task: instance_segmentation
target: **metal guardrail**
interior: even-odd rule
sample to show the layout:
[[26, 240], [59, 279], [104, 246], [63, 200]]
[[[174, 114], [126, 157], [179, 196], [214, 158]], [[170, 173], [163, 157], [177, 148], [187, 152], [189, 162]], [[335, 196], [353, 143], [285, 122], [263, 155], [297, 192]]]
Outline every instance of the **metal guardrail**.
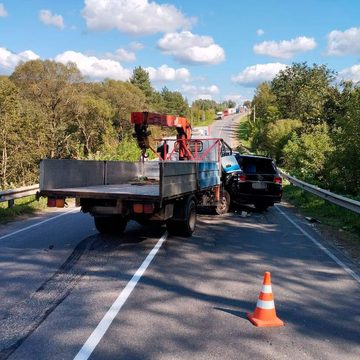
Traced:
[[32, 195], [35, 195], [39, 190], [39, 184], [34, 184], [36, 185], [32, 185], [19, 188], [15, 189], [0, 191], [0, 202], [3, 202], [8, 201], [8, 207], [10, 208], [14, 206], [14, 200], [17, 199]]
[[294, 185], [303, 189], [323, 199], [342, 207], [354, 212], [360, 214], [360, 202], [340, 195], [335, 194], [331, 192], [309, 184], [295, 178], [295, 177], [291, 176], [280, 170], [279, 170], [282, 176]]

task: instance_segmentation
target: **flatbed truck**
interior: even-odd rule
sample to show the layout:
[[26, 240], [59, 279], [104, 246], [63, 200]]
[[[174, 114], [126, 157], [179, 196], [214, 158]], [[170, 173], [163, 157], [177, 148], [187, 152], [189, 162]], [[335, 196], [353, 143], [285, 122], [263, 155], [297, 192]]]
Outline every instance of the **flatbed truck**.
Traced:
[[75, 198], [77, 206], [80, 206], [82, 211], [93, 215], [96, 228], [100, 233], [109, 233], [120, 234], [124, 231], [128, 221], [133, 220], [143, 223], [151, 221], [160, 221], [165, 222], [169, 234], [185, 236], [191, 236], [196, 226], [196, 209], [198, 205], [217, 207], [221, 196], [221, 171], [218, 159], [211, 161], [147, 161], [139, 162], [45, 159], [40, 162], [40, 196], [48, 196], [48, 206], [64, 207], [66, 198]]

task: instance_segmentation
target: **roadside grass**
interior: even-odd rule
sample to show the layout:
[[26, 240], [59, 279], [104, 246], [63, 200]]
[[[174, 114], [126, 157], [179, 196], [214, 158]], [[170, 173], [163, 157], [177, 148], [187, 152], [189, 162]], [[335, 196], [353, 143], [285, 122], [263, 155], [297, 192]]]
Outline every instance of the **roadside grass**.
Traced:
[[14, 200], [16, 201], [12, 208], [8, 208], [8, 203], [4, 202], [0, 203], [0, 224], [5, 223], [15, 219], [19, 216], [23, 215], [32, 214], [37, 211], [42, 210], [46, 208], [47, 200], [44, 198], [42, 198], [38, 201], [36, 200], [35, 195]]
[[251, 148], [250, 135], [250, 124], [247, 116], [243, 116], [245, 117], [242, 117], [238, 125], [236, 132], [236, 136], [239, 143], [240, 152], [241, 151], [248, 150]]
[[299, 188], [290, 184], [285, 183], [283, 187], [283, 195], [286, 200], [297, 207], [306, 216], [313, 218], [330, 227], [339, 231], [351, 234], [351, 241], [355, 244], [360, 245], [360, 215], [330, 203]]
[[199, 127], [212, 125], [215, 120], [216, 119], [207, 119], [203, 120], [193, 120], [192, 123], [192, 127]]

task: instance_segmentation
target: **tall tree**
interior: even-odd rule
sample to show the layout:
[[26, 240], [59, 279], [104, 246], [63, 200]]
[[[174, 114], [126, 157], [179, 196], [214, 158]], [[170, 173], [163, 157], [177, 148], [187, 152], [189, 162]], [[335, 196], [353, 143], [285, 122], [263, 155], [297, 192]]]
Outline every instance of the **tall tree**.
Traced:
[[281, 71], [271, 82], [271, 92], [276, 95], [276, 101], [282, 118], [300, 119], [306, 123], [321, 123], [323, 120], [324, 110], [324, 106], [328, 99], [331, 95], [332, 83], [335, 78], [335, 73], [324, 65], [319, 65], [315, 64], [311, 67], [305, 63], [295, 63]]
[[151, 84], [150, 79], [149, 73], [144, 69], [140, 66], [134, 68], [131, 78], [129, 79], [130, 83], [142, 90], [142, 91], [145, 95], [146, 99], [146, 106], [148, 108], [143, 110], [151, 110], [154, 108], [155, 96], [155, 91]]
[[10, 78], [18, 87], [23, 97], [35, 102], [39, 105], [46, 116], [47, 126], [48, 130], [47, 134], [48, 150], [47, 156], [51, 158], [65, 156], [69, 155], [64, 152], [66, 139], [65, 130], [69, 120], [67, 114], [67, 106], [80, 87], [74, 86], [82, 81], [82, 76], [76, 65], [71, 63], [66, 65], [48, 60], [32, 60], [17, 66]]
[[[256, 88], [254, 97], [252, 103], [253, 113], [255, 109], [256, 118], [264, 123], [266, 123], [277, 120], [279, 118], [279, 114], [277, 106], [277, 99], [276, 95], [272, 91], [269, 82], [263, 82]], [[252, 112], [252, 116], [254, 115]]]
[[105, 80], [102, 84], [98, 84], [96, 90], [97, 95], [109, 102], [113, 109], [113, 113], [112, 122], [120, 140], [126, 136], [131, 135], [132, 131], [132, 127], [130, 123], [130, 114], [134, 111], [144, 111], [146, 100], [145, 95], [139, 88], [131, 83], [113, 80]]
[[356, 87], [350, 89], [348, 85], [343, 94], [343, 101], [345, 113], [337, 117], [335, 124], [335, 129], [333, 135], [333, 140], [336, 146], [336, 150], [332, 155], [331, 161], [328, 162], [331, 164], [331, 178], [333, 185], [340, 189], [345, 193], [360, 194], [360, 107], [360, 87]]
[[162, 102], [162, 112], [170, 114], [184, 116], [188, 116], [189, 114], [189, 107], [187, 102], [180, 92], [176, 91], [170, 91], [165, 87], [164, 87], [161, 92]]

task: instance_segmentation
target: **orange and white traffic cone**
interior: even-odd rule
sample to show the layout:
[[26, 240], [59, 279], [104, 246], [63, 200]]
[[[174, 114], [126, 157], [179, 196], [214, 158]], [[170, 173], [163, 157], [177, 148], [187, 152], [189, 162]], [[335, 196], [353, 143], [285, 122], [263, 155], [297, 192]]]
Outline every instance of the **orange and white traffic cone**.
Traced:
[[250, 321], [256, 326], [260, 327], [283, 326], [284, 322], [277, 317], [275, 307], [271, 284], [271, 277], [270, 272], [265, 272], [264, 276], [263, 285], [260, 293], [258, 299], [254, 313], [248, 313], [247, 316]]

